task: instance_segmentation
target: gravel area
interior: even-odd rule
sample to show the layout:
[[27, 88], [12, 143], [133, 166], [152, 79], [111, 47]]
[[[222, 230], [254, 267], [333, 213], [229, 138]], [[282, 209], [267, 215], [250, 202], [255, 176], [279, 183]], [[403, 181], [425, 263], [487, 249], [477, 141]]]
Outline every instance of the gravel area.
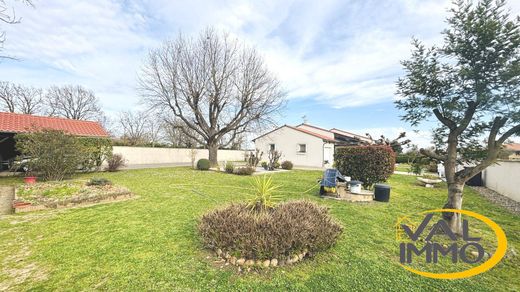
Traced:
[[470, 187], [473, 189], [478, 192], [478, 193], [492, 202], [505, 208], [515, 214], [520, 215], [520, 202], [518, 202], [500, 194], [492, 190], [485, 187], [478, 187], [474, 186], [476, 187]]

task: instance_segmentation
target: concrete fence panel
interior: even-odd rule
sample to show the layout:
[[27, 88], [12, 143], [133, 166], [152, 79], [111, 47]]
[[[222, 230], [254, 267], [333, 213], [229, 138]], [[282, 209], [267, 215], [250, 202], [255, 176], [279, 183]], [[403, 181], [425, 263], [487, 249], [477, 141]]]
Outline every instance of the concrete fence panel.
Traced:
[[493, 190], [518, 202], [520, 202], [520, 161], [507, 161], [503, 160], [505, 161], [500, 161], [496, 164], [490, 166], [484, 170], [482, 176], [485, 186]]
[[[190, 165], [192, 161], [192, 155], [194, 155], [196, 161], [202, 158], [208, 158], [209, 153], [207, 149], [196, 149], [170, 148], [140, 147], [118, 146], [113, 146], [113, 153], [121, 154], [126, 161], [127, 165], [159, 164], [169, 164]], [[244, 150], [218, 150], [218, 161], [243, 161], [247, 152]]]

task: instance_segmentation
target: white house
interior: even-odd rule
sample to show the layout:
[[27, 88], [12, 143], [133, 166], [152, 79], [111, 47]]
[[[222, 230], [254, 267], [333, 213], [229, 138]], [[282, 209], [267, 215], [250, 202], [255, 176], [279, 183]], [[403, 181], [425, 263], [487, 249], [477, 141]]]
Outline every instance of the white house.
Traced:
[[367, 137], [355, 134], [335, 128], [329, 130], [307, 124], [301, 124], [295, 127], [287, 125], [284, 125], [273, 130], [254, 139], [255, 148], [261, 150], [264, 154], [262, 160], [267, 161], [267, 153], [271, 150], [281, 151], [282, 154], [281, 161], [288, 160], [292, 162], [297, 167], [322, 168], [331, 167], [333, 163], [335, 148], [342, 147], [371, 144], [373, 141]]

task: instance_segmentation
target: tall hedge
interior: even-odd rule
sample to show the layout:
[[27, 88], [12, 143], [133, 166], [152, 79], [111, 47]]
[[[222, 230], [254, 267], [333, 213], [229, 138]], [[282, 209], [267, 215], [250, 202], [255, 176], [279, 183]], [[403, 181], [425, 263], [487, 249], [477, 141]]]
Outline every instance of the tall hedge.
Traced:
[[382, 182], [386, 181], [393, 172], [395, 166], [396, 156], [391, 147], [377, 145], [379, 146], [360, 146], [340, 148], [336, 150], [334, 158], [337, 169], [344, 175], [349, 176], [354, 180], [362, 181], [365, 188], [371, 188], [374, 183]]

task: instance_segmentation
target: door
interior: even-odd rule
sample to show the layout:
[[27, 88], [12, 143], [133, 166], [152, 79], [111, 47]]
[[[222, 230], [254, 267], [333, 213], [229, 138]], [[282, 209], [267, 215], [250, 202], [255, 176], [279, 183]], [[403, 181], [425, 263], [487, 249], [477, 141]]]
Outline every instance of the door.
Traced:
[[324, 155], [323, 160], [323, 166], [326, 167], [332, 167], [333, 163], [334, 155], [334, 146], [332, 145], [325, 144], [323, 150]]

